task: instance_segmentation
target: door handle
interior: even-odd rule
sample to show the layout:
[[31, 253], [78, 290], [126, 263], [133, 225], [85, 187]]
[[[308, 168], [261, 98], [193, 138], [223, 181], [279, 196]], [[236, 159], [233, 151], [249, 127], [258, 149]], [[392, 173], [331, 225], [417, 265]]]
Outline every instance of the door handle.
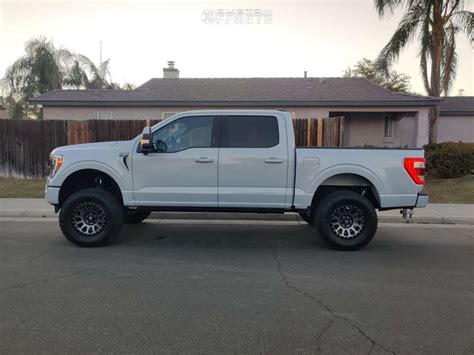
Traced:
[[281, 159], [276, 158], [272, 157], [267, 159], [266, 158], [265, 163], [270, 164], [278, 164], [283, 162], [283, 160]]
[[197, 157], [195, 160], [196, 163], [212, 163], [213, 161], [213, 159], [212, 158], [204, 157]]

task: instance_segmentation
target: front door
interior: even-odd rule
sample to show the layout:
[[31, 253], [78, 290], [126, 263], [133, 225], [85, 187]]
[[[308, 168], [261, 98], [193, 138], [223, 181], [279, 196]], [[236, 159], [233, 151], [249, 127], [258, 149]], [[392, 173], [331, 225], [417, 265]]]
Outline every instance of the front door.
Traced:
[[288, 174], [288, 147], [285, 126], [283, 117], [242, 115], [223, 116], [221, 126], [221, 148], [219, 154], [219, 165], [218, 169], [219, 183], [219, 207], [272, 208], [285, 208], [286, 203]]
[[153, 132], [153, 139], [154, 151], [145, 155], [136, 151], [133, 156], [133, 177], [134, 195], [137, 206], [188, 206], [217, 207], [217, 188], [218, 142], [216, 138], [218, 119], [213, 116], [188, 116], [178, 118]]

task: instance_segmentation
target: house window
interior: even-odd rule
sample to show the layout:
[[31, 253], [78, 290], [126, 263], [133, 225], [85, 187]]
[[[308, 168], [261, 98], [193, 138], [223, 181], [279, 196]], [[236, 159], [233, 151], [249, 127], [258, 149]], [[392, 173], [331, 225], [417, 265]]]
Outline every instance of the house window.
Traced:
[[384, 126], [384, 138], [393, 138], [394, 126], [394, 120], [393, 116], [389, 115], [385, 115]]
[[112, 112], [97, 112], [97, 119], [102, 120], [100, 119], [111, 120], [112, 118]]

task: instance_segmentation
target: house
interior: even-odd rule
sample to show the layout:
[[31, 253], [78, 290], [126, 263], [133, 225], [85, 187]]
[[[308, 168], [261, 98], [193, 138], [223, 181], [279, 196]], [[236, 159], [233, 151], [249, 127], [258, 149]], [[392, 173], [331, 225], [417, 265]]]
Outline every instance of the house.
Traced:
[[440, 99], [417, 95], [392, 92], [362, 78], [313, 78], [309, 77], [291, 78], [179, 78], [179, 71], [171, 61], [168, 68], [164, 68], [163, 78], [153, 78], [134, 90], [58, 90], [49, 92], [30, 100], [31, 103], [43, 105], [43, 119], [67, 119], [72, 120], [95, 119], [160, 119], [165, 118], [177, 112], [202, 109], [279, 109], [291, 112], [295, 118], [321, 118], [335, 116], [345, 116], [343, 146], [358, 146], [369, 145], [395, 147], [400, 146], [421, 147], [428, 142], [428, 114], [430, 107], [438, 105]]
[[438, 141], [440, 142], [453, 141], [474, 142], [474, 96], [444, 97], [439, 106], [439, 114]]

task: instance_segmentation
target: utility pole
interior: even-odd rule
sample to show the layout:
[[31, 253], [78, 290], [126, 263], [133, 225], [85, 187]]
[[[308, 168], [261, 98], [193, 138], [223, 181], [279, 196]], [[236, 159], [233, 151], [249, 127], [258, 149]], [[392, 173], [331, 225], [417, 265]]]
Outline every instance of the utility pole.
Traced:
[[102, 40], [100, 40], [100, 55], [99, 64], [99, 68], [103, 67], [102, 66]]

